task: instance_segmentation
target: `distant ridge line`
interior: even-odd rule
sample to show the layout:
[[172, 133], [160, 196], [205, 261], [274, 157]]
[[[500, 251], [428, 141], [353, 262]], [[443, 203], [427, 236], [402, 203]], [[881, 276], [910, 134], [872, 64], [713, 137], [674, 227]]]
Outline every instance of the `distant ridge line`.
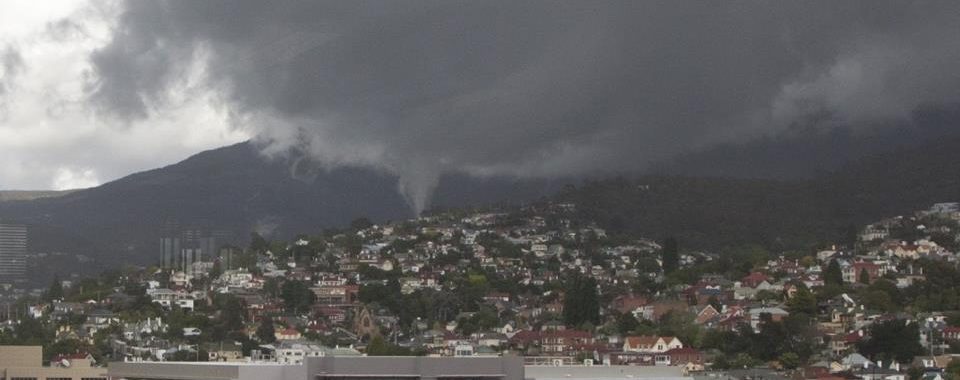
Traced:
[[26, 190], [0, 190], [0, 202], [15, 201], [26, 201], [45, 198], [53, 198], [65, 196], [78, 190], [64, 190], [60, 191], [50, 190], [42, 190], [38, 191]]

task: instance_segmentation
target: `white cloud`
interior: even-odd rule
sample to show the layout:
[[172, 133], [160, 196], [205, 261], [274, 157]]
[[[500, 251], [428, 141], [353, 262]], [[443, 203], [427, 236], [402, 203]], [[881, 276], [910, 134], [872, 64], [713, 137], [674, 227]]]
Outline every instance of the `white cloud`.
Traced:
[[[88, 57], [92, 51], [103, 46], [109, 40], [112, 7], [108, 3], [92, 6], [79, 2], [49, 2], [5, 1], [0, 4], [0, 46], [8, 44], [17, 48], [24, 64], [12, 89], [7, 94], [5, 118], [0, 119], [0, 189], [64, 189], [94, 186], [136, 172], [174, 163], [200, 151], [249, 139], [247, 133], [230, 127], [224, 110], [217, 108], [208, 91], [191, 88], [188, 80], [167, 105], [154, 111], [150, 118], [134, 123], [125, 123], [105, 118], [92, 111], [85, 99], [85, 84], [91, 69]], [[57, 24], [63, 20], [71, 20], [69, 25]], [[202, 75], [202, 68], [197, 68], [198, 75]]]
[[89, 168], [76, 170], [68, 168], [60, 168], [56, 170], [52, 185], [53, 190], [59, 190], [80, 189], [93, 187], [101, 185], [94, 170]]

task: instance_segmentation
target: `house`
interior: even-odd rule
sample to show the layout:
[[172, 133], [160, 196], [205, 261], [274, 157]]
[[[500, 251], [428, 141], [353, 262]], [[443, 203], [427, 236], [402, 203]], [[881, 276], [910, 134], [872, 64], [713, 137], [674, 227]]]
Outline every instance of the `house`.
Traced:
[[314, 294], [316, 298], [316, 304], [323, 305], [347, 305], [355, 303], [358, 299], [359, 289], [359, 285], [352, 285], [347, 284], [343, 285], [325, 286], [314, 287], [310, 289]]
[[748, 275], [744, 277], [741, 281], [742, 286], [746, 287], [755, 288], [763, 282], [769, 282], [769, 277], [761, 272], [753, 272]]
[[552, 330], [542, 331], [540, 334], [541, 347], [544, 354], [557, 355], [572, 355], [582, 351], [583, 348], [594, 343], [594, 337], [590, 332], [577, 330], [565, 330]]
[[683, 348], [683, 344], [678, 338], [674, 337], [646, 336], [630, 336], [625, 338], [623, 349], [624, 352], [655, 353], [664, 353], [672, 349], [676, 349]]
[[344, 309], [332, 307], [324, 306], [319, 306], [315, 305], [313, 309], [316, 315], [326, 318], [329, 321], [334, 324], [340, 324], [346, 322], [346, 312]]
[[275, 335], [276, 339], [281, 341], [286, 340], [297, 340], [301, 338], [301, 334], [298, 330], [291, 328], [287, 328], [275, 331], [274, 335]]
[[869, 283], [872, 283], [881, 277], [882, 275], [880, 266], [872, 262], [866, 261], [858, 261], [842, 268], [843, 280], [848, 283], [855, 283], [860, 281], [861, 277], [861, 273], [867, 273], [869, 279]]
[[700, 371], [704, 369], [704, 361], [703, 354], [699, 351], [695, 349], [687, 347], [682, 348], [674, 348], [669, 350], [665, 353], [670, 359], [669, 365], [676, 366], [685, 366], [688, 371]]
[[244, 359], [242, 352], [242, 347], [234, 342], [220, 342], [216, 343], [208, 343], [203, 346], [208, 355], [208, 361], [213, 362], [230, 362], [243, 361]]
[[484, 301], [491, 303], [495, 303], [500, 302], [505, 303], [510, 302], [511, 298], [509, 293], [497, 292], [490, 292], [483, 297]]
[[852, 353], [843, 358], [840, 363], [845, 370], [849, 370], [858, 368], [862, 368], [867, 365], [874, 365], [874, 363], [862, 355], [858, 353]]
[[857, 331], [835, 337], [830, 341], [831, 350], [835, 356], [839, 356], [847, 353], [851, 348], [855, 347], [857, 343], [863, 339], [863, 333], [862, 329]]
[[618, 296], [613, 300], [612, 307], [621, 313], [628, 313], [638, 309], [648, 304], [648, 298], [641, 296], [628, 295], [626, 296]]
[[506, 344], [508, 342], [508, 338], [505, 334], [493, 332], [486, 332], [488, 333], [477, 334], [477, 344], [482, 346], [495, 347], [499, 347]]
[[912, 367], [923, 368], [929, 371], [930, 370], [940, 370], [945, 369], [954, 358], [952, 355], [946, 355], [930, 356], [926, 356], [919, 356], [915, 357], [912, 363]]
[[769, 315], [772, 322], [779, 322], [789, 315], [789, 312], [779, 307], [760, 307], [750, 309], [749, 313], [750, 315], [750, 323], [755, 332], [759, 332], [760, 323], [763, 315]]
[[942, 334], [944, 339], [950, 341], [956, 341], [960, 340], [960, 327], [951, 326], [947, 326], [942, 330]]
[[720, 315], [719, 311], [711, 305], [708, 304], [695, 310], [696, 314], [694, 321], [694, 323], [701, 325], [707, 324], [709, 321], [713, 320]]
[[687, 312], [689, 307], [687, 303], [682, 301], [659, 301], [644, 306], [633, 312], [635, 318], [640, 319], [645, 319], [654, 321], [658, 321], [665, 315], [670, 312]]
[[283, 341], [273, 346], [274, 356], [277, 362], [283, 364], [302, 364], [305, 357], [322, 357], [326, 355], [326, 351], [324, 347], [310, 342], [300, 341]]
[[803, 379], [819, 379], [828, 377], [830, 374], [830, 363], [823, 361], [819, 361], [803, 368]]

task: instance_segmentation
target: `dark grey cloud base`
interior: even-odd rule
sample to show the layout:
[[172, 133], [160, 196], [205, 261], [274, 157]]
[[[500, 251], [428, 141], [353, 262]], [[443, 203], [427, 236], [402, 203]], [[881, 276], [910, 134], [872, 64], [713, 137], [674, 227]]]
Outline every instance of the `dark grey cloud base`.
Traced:
[[110, 42], [91, 56], [94, 69], [88, 84], [89, 99], [101, 110], [124, 120], [138, 120], [162, 111], [165, 98], [201, 66], [203, 90], [213, 91], [234, 116], [238, 128], [251, 129], [267, 154], [302, 154], [328, 168], [347, 165], [376, 167], [400, 176], [399, 188], [416, 212], [423, 209], [441, 173], [546, 177], [640, 170], [655, 161], [713, 145], [778, 134], [794, 125], [815, 122], [866, 128], [910, 121], [911, 111], [922, 104], [958, 102], [960, 81], [960, 2], [821, 1], [817, 2], [574, 1], [328, 1], [294, 2], [230, 1], [154, 2], [126, 1]]

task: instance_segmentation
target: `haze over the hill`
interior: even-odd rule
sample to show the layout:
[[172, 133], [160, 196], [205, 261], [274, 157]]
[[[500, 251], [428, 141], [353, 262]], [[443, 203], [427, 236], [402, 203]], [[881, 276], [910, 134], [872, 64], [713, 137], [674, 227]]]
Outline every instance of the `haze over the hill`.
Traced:
[[[776, 2], [732, 3], [672, 2], [426, 1], [395, 3], [358, 1], [278, 2], [123, 2], [55, 3], [30, 13], [16, 2], [1, 5], [0, 31], [6, 35], [0, 53], [0, 188], [66, 188], [96, 185], [132, 172], [168, 164], [193, 152], [250, 138], [268, 155], [325, 169], [361, 167], [392, 173], [412, 210], [423, 211], [443, 173], [528, 178], [549, 178], [637, 171], [690, 152], [709, 151], [719, 144], [745, 144], [758, 138], [779, 139], [795, 130], [838, 128], [857, 139], [894, 126], [910, 136], [918, 107], [960, 102], [960, 73], [954, 67], [960, 59], [960, 5], [956, 2]], [[702, 169], [696, 160], [687, 161], [687, 170]]]

